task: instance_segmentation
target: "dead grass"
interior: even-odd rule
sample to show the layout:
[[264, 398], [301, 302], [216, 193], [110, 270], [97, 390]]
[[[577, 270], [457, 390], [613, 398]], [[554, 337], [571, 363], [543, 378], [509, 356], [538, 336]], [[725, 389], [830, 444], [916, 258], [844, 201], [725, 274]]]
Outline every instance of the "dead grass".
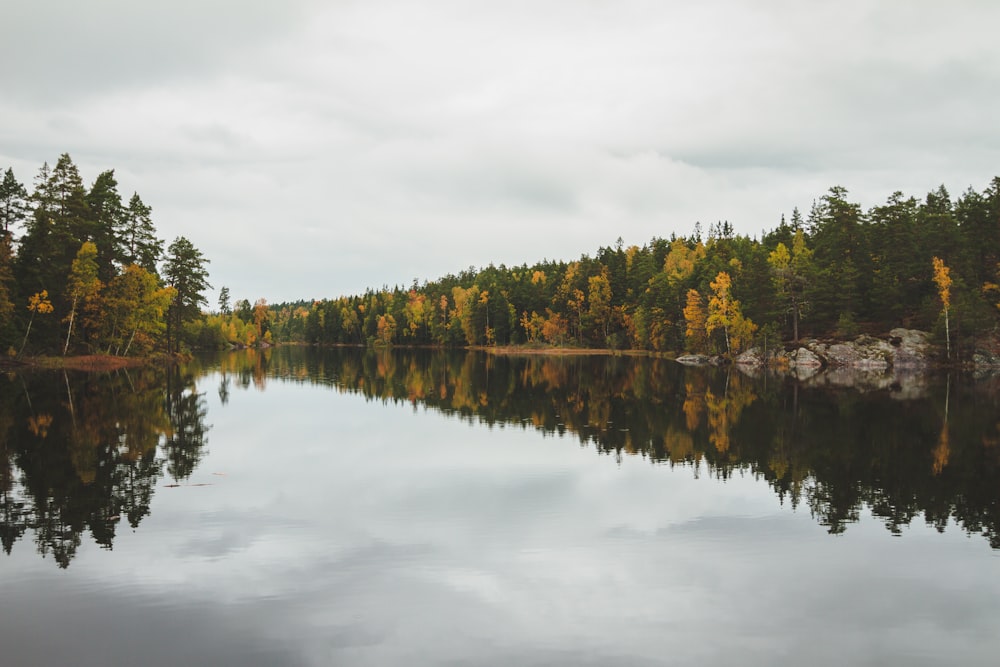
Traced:
[[147, 362], [144, 358], [132, 357], [123, 357], [108, 355], [78, 355], [80, 356], [57, 357], [33, 357], [24, 360], [26, 366], [53, 369], [61, 369], [85, 371], [111, 371], [123, 368], [142, 366]]

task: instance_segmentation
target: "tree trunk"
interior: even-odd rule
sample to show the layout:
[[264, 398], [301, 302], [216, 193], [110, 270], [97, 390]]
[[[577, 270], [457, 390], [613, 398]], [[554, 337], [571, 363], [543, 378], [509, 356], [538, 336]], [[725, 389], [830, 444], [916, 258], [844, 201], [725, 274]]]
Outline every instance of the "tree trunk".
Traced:
[[947, 308], [945, 308], [944, 313], [945, 317], [946, 331], [946, 349], [947, 357], [950, 361], [950, 335], [949, 316], [949, 312]]
[[63, 356], [66, 356], [68, 349], [72, 332], [75, 315], [75, 308], [77, 304], [77, 299], [78, 298], [74, 297], [70, 315], [69, 324], [66, 341], [64, 347]]
[[127, 356], [128, 352], [133, 341], [137, 331], [137, 326], [133, 331], [128, 343], [123, 354], [120, 356]]
[[799, 337], [798, 325], [799, 321], [799, 305], [794, 299], [792, 304], [793, 326], [793, 341], [797, 346]]
[[168, 309], [166, 319], [166, 332], [167, 352], [168, 356], [171, 352], [171, 337], [172, 329], [171, 325], [172, 315], [171, 309]]
[[33, 311], [31, 318], [29, 319], [29, 323], [20, 349], [17, 356], [20, 357], [26, 344], [26, 342], [30, 333], [30, 331], [33, 321], [34, 313]]

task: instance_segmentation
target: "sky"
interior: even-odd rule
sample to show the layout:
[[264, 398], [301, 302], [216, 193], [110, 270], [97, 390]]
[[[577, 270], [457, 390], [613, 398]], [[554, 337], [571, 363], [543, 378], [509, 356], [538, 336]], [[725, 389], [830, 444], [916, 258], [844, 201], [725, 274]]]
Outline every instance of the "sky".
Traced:
[[175, 0], [167, 4], [112, 0], [12, 0], [0, 25], [0, 170], [9, 167], [29, 189], [41, 165], [69, 152], [88, 186], [105, 169], [114, 169], [124, 200], [138, 191], [166, 243], [184, 235], [210, 260], [211, 306], [222, 285], [237, 299], [283, 301], [326, 298], [423, 281], [492, 263], [514, 265], [548, 259], [573, 260], [621, 240], [628, 247], [728, 220], [738, 233], [758, 236], [839, 184], [865, 209], [883, 203], [895, 190], [920, 198], [943, 183], [955, 197], [970, 187], [981, 192], [1000, 171], [1000, 48], [996, 41], [1000, 4], [992, 0], [925, 1], [667, 0], [290, 0], [280, 3], [238, 0]]

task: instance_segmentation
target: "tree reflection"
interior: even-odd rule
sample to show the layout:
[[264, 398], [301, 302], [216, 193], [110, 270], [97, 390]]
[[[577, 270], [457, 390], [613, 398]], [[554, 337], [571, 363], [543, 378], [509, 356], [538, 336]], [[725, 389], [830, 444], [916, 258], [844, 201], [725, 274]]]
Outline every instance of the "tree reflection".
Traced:
[[118, 528], [125, 520], [134, 529], [149, 514], [155, 489], [166, 478], [174, 483], [189, 479], [206, 453], [208, 427], [205, 395], [195, 390], [195, 379], [211, 369], [220, 371], [220, 401], [236, 401], [239, 389], [263, 391], [269, 381], [312, 383], [386, 403], [428, 407], [470, 422], [570, 438], [616, 460], [637, 455], [655, 464], [725, 480], [736, 474], [752, 475], [771, 486], [780, 502], [805, 508], [833, 534], [842, 533], [868, 511], [896, 534], [919, 517], [940, 531], [955, 523], [967, 532], [983, 534], [994, 548], [1000, 547], [1000, 380], [943, 381], [915, 397], [893, 388], [874, 391], [804, 385], [790, 378], [748, 377], [730, 369], [686, 369], [671, 360], [614, 356], [540, 356], [502, 357], [462, 351], [279, 348], [224, 355], [215, 364], [99, 374], [39, 373], [0, 376], [0, 541], [8, 554], [27, 535], [33, 536], [38, 552], [66, 568], [87, 535], [104, 548], [111, 549]]
[[205, 441], [205, 409], [193, 387], [193, 375], [152, 369], [99, 374], [40, 372], [0, 377], [0, 536], [6, 554], [29, 532], [33, 534], [37, 550], [44, 557], [51, 554], [59, 567], [67, 567], [79, 548], [85, 532], [102, 547], [111, 550], [118, 526], [124, 520], [134, 529], [149, 514], [154, 489], [166, 470], [178, 480], [190, 475], [198, 461]]
[[914, 397], [897, 387], [863, 391], [842, 385], [805, 385], [789, 377], [752, 377], [728, 369], [685, 369], [671, 360], [613, 356], [493, 356], [475, 352], [447, 351], [280, 348], [262, 353], [227, 355], [221, 370], [250, 379], [243, 386], [265, 387], [267, 378], [323, 384], [378, 401], [428, 406], [459, 418], [493, 426], [534, 429], [548, 435], [567, 435], [605, 455], [645, 457], [655, 464], [684, 467], [724, 480], [736, 473], [751, 474], [772, 486], [780, 502], [805, 507], [833, 534], [843, 533], [867, 509], [896, 534], [920, 516], [939, 530], [954, 522], [970, 533], [982, 533], [994, 548], [1000, 548], [1000, 426], [997, 421], [1000, 380], [942, 382]]
[[207, 408], [203, 395], [196, 392], [195, 388], [194, 377], [190, 372], [182, 373], [180, 367], [174, 366], [167, 374], [165, 405], [170, 425], [164, 447], [167, 471], [176, 483], [190, 477], [203, 456], [207, 429], [204, 421], [207, 414]]

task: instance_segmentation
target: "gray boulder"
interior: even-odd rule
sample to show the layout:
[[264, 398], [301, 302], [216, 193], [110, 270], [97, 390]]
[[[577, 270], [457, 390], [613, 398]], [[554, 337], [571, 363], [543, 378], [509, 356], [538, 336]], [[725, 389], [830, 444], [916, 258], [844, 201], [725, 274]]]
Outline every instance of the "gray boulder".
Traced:
[[710, 365], [711, 361], [710, 356], [699, 354], [686, 354], [688, 355], [683, 355], [676, 358], [677, 362], [683, 365], [694, 366], [705, 366]]
[[765, 359], [760, 349], [756, 347], [752, 347], [739, 355], [734, 359], [734, 363], [741, 366], [758, 367], [765, 365]]
[[892, 366], [897, 369], [924, 369], [929, 366], [933, 348], [929, 340], [929, 334], [923, 331], [901, 328], [897, 328], [890, 331], [889, 336], [889, 342], [893, 349]]
[[795, 368], [811, 368], [818, 369], [824, 366], [824, 360], [808, 347], [801, 347], [788, 353], [789, 365]]

